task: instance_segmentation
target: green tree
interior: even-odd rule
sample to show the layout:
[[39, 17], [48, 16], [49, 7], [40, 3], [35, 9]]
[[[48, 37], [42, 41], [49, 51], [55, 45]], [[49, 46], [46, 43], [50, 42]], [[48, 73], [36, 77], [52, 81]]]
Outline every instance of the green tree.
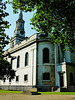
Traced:
[[9, 26], [9, 22], [4, 20], [5, 17], [9, 15], [6, 11], [5, 13], [6, 7], [6, 3], [8, 2], [2, 2], [4, 1], [0, 0], [0, 79], [4, 79], [8, 78], [9, 79], [13, 79], [15, 75], [15, 71], [13, 69], [12, 71], [12, 66], [11, 65], [8, 61], [4, 60], [4, 58], [3, 54], [4, 50], [3, 50], [5, 46], [9, 43], [9, 37], [10, 36], [6, 35], [5, 30], [7, 28], [9, 28], [10, 24]]
[[2, 0], [0, 0], [0, 58], [4, 57], [2, 55], [4, 47], [9, 43], [9, 37], [10, 36], [6, 35], [5, 30], [7, 28], [9, 28], [10, 24], [9, 26], [9, 22], [4, 20], [5, 17], [9, 15], [6, 11], [5, 13], [6, 7], [6, 3], [8, 2], [4, 2], [3, 4]]
[[14, 79], [15, 75], [15, 72], [12, 68], [11, 64], [7, 61], [3, 59], [4, 60], [0, 60], [0, 79], [3, 80], [10, 79], [8, 80]]
[[15, 13], [20, 9], [26, 12], [28, 11], [32, 11], [36, 10], [35, 15], [34, 13], [32, 20], [31, 18], [31, 23], [34, 27], [32, 28], [34, 29], [41, 33], [42, 34], [46, 34], [44, 35], [40, 35], [43, 37], [48, 35], [50, 37], [50, 41], [51, 43], [61, 45], [63, 48], [65, 44], [66, 46], [70, 47], [71, 52], [72, 51], [75, 52], [75, 15], [74, 17], [75, 13], [74, 9], [75, 5], [75, 0], [12, 0], [12, 2], [13, 8]]

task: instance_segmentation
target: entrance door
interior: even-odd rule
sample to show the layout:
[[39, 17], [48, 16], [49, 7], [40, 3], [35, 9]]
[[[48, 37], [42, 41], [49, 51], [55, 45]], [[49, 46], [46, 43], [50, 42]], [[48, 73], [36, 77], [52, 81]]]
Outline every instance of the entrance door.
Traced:
[[64, 86], [63, 75], [64, 74], [60, 74], [60, 87], [63, 87]]

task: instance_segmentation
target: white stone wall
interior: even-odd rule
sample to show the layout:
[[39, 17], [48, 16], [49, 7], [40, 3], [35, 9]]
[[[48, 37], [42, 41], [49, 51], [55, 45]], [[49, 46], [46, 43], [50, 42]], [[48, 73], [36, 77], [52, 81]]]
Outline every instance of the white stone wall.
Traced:
[[[12, 67], [16, 72], [16, 76], [19, 76], [19, 82], [15, 82], [17, 81], [14, 79], [12, 80], [11, 85], [36, 85], [36, 43], [35, 43], [31, 45], [18, 51], [11, 54], [11, 56], [16, 56], [16, 57], [20, 56], [20, 65], [18, 69], [17, 66], [17, 59], [14, 59], [13, 62]], [[29, 56], [28, 66], [25, 66], [25, 53], [28, 52]], [[7, 79], [5, 83], [3, 82], [0, 83], [3, 85], [9, 85], [9, 81]], [[24, 81], [24, 75], [27, 74], [28, 74], [28, 81]], [[9, 63], [11, 60], [9, 57], [8, 59]]]
[[64, 80], [64, 87], [67, 87], [67, 74], [66, 67], [66, 63], [62, 63], [62, 71], [66, 73], [63, 74]]
[[[28, 86], [28, 85], [32, 86], [34, 85], [35, 87], [36, 83], [36, 80], [39, 86], [51, 86], [48, 83], [50, 82], [51, 84], [51, 80], [43, 80], [43, 73], [48, 72], [50, 73], [50, 78], [51, 76], [51, 72], [52, 74], [51, 70], [53, 69], [51, 69], [54, 65], [55, 67], [55, 81], [54, 79], [55, 83], [55, 86], [60, 86], [60, 83], [59, 74], [57, 73], [65, 71], [64, 75], [63, 73], [64, 77], [63, 75], [64, 79], [64, 86], [67, 86], [66, 70], [66, 64], [63, 63], [62, 65], [62, 54], [61, 50], [62, 51], [61, 49], [59, 53], [60, 53], [60, 55], [61, 63], [58, 62], [58, 47], [57, 45], [55, 46], [51, 44], [46, 40], [38, 40], [38, 46], [37, 43], [37, 35], [39, 34], [35, 34], [31, 36], [32, 37], [27, 38], [23, 41], [20, 43], [16, 45], [12, 48], [11, 48], [4, 52], [5, 56], [8, 52], [11, 53], [11, 56], [16, 56], [16, 57], [20, 56], [20, 66], [21, 67], [17, 68], [17, 59], [13, 60], [12, 68], [16, 71], [16, 76], [19, 76], [19, 82], [16, 82], [16, 79], [13, 79], [11, 83], [11, 85], [15, 85], [20, 86], [20, 85], [24, 86]], [[44, 48], [48, 48], [49, 50], [49, 63], [44, 63], [43, 65], [43, 50]], [[27, 51], [29, 54], [29, 59], [28, 59], [29, 61], [28, 66], [25, 66], [25, 55]], [[70, 52], [66, 51], [65, 54], [66, 61], [71, 62], [70, 56]], [[8, 85], [10, 84], [8, 79], [5, 83], [2, 80], [0, 83], [2, 85]], [[24, 81], [24, 75], [28, 74], [26, 75], [28, 75], [28, 81]], [[11, 59], [9, 58], [6, 59], [10, 62], [11, 62]], [[71, 60], [74, 62], [74, 59]], [[38, 70], [35, 69], [39, 68], [38, 69]], [[37, 78], [36, 76], [37, 73]], [[55, 48], [56, 46], [56, 50]]]
[[66, 63], [62, 63], [62, 64], [57, 65], [56, 74], [56, 81], [57, 79], [56, 83], [58, 83], [56, 85], [60, 87], [60, 81], [59, 72], [64, 72], [63, 75], [64, 87], [67, 87], [67, 81], [66, 68]]

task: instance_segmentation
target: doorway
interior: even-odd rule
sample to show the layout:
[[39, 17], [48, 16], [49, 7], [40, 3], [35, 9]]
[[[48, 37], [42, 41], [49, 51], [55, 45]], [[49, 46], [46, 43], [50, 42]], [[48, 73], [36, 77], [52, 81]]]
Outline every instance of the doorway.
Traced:
[[60, 87], [63, 87], [64, 85], [63, 74], [60, 74]]

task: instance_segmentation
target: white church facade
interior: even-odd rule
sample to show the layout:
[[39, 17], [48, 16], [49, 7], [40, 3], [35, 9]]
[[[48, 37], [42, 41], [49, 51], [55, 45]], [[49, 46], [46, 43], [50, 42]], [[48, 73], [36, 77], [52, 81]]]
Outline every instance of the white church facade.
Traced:
[[[7, 55], [6, 57], [6, 58], [12, 65], [12, 70], [13, 68], [16, 72], [16, 74], [15, 79], [14, 79], [10, 81], [8, 80], [4, 81], [0, 81], [0, 88], [4, 89], [17, 90], [24, 90], [22, 89], [30, 90], [30, 88], [35, 87], [39, 89], [39, 90], [46, 91], [51, 91], [53, 88], [54, 90], [61, 87], [66, 88], [67, 88], [71, 91], [74, 91], [75, 91], [75, 58], [75, 54], [73, 53], [68, 52], [70, 51], [65, 51], [64, 54], [65, 58], [63, 60], [63, 55], [62, 50], [60, 46], [51, 44], [48, 38], [40, 38], [40, 34], [38, 33], [35, 34], [29, 37], [25, 37], [24, 26], [24, 22], [22, 12], [20, 12], [19, 17], [19, 18], [16, 22], [16, 28], [14, 32], [14, 37], [11, 38], [10, 44], [10, 48], [4, 52], [4, 55]], [[8, 55], [10, 52], [11, 57], [9, 56]], [[72, 90], [72, 87], [74, 87], [74, 89]], [[15, 59], [11, 58], [14, 57], [15, 57]]]

